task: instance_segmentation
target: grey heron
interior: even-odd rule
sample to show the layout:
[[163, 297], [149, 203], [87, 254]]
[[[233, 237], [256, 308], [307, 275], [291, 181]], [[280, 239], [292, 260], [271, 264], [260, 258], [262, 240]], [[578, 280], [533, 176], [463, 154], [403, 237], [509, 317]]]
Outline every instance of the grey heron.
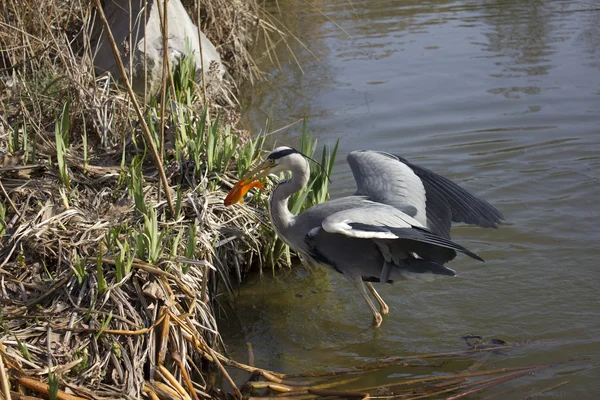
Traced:
[[[390, 283], [401, 278], [404, 273], [428, 273], [454, 276], [457, 272], [443, 265], [461, 252], [477, 260], [483, 261], [478, 255], [450, 240], [451, 222], [460, 222], [495, 228], [504, 218], [500, 212], [486, 201], [470, 193], [455, 183], [429, 170], [411, 163], [400, 157], [385, 152], [365, 150], [351, 152], [347, 157], [357, 188], [355, 195], [331, 200], [314, 206], [296, 216], [288, 210], [288, 198], [307, 186], [310, 174], [309, 162], [304, 155], [291, 147], [281, 146], [272, 151], [264, 161], [242, 178], [246, 183], [285, 171], [291, 172], [291, 178], [278, 182], [269, 199], [269, 212], [274, 229], [284, 242], [294, 249], [307, 261], [328, 266], [341, 273], [355, 285], [373, 314], [373, 324], [378, 328], [389, 308], [370, 282]], [[367, 288], [380, 305], [379, 312], [368, 293]]]

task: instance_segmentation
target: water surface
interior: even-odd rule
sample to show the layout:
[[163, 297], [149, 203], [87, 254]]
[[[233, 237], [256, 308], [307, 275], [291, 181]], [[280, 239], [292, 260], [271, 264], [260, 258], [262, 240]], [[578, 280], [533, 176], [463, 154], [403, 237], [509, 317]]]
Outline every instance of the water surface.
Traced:
[[[600, 391], [600, 126], [600, 4], [594, 1], [449, 1], [335, 0], [311, 2], [278, 0], [270, 9], [313, 54], [289, 35], [286, 40], [300, 63], [296, 65], [283, 42], [275, 49], [281, 68], [274, 68], [260, 46], [255, 52], [269, 79], [246, 93], [245, 120], [257, 132], [270, 117], [273, 130], [305, 117], [319, 143], [333, 144], [338, 137], [341, 141], [331, 189], [333, 197], [352, 194], [355, 186], [344, 156], [350, 151], [363, 148], [392, 151], [450, 178], [499, 207], [508, 220], [499, 230], [460, 226], [453, 229], [453, 239], [484, 257], [485, 265], [461, 256], [449, 264], [461, 274], [428, 282], [409, 281], [377, 288], [392, 310], [378, 330], [369, 329], [371, 314], [353, 286], [337, 273], [319, 270], [310, 274], [299, 268], [241, 286], [236, 302], [236, 316], [223, 323], [225, 339], [233, 356], [245, 359], [247, 341], [253, 344], [256, 365], [285, 372], [351, 366], [374, 357], [464, 349], [460, 336], [470, 334], [512, 341], [535, 339], [551, 340], [553, 344], [526, 347], [491, 360], [489, 367], [528, 365], [590, 355], [591, 361], [555, 369], [508, 385], [516, 391], [495, 398], [519, 398], [564, 381], [569, 383], [535, 398], [595, 398]], [[276, 134], [278, 143], [298, 144], [298, 126]], [[385, 384], [398, 376], [391, 371], [369, 375], [372, 384]]]

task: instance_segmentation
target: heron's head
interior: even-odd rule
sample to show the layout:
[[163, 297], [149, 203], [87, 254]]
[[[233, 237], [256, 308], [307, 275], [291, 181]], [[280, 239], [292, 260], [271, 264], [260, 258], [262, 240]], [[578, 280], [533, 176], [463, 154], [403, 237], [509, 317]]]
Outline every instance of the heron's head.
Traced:
[[303, 154], [295, 149], [287, 146], [281, 146], [272, 151], [263, 162], [249, 172], [244, 178], [246, 181], [252, 181], [260, 179], [272, 174], [277, 174], [281, 172], [293, 170], [297, 167], [301, 167], [306, 168], [307, 164], [307, 160]]

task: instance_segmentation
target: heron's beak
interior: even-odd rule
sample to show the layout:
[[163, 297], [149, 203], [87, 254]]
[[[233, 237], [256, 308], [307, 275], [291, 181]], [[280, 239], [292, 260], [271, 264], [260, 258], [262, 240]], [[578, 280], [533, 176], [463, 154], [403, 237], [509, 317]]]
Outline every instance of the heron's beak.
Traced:
[[258, 180], [267, 177], [270, 173], [272, 166], [268, 161], [264, 161], [245, 175], [242, 179], [248, 182]]

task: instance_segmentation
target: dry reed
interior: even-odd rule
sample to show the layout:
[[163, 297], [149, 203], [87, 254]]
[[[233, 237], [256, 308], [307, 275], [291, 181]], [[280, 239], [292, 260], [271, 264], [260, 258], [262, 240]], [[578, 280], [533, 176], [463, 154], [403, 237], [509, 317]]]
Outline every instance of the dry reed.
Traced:
[[[21, 399], [26, 391], [56, 398], [135, 398], [210, 397], [213, 389], [197, 377], [211, 361], [219, 364], [221, 341], [212, 309], [218, 285], [230, 289], [231, 268], [241, 277], [259, 254], [258, 235], [244, 233], [262, 230], [263, 213], [248, 207], [228, 210], [221, 202], [236, 173], [233, 154], [223, 154], [219, 169], [201, 169], [208, 163], [206, 151], [197, 148], [194, 161], [190, 149], [154, 141], [152, 107], [138, 105], [134, 93], [120, 93], [107, 77], [95, 77], [90, 46], [94, 8], [89, 2], [56, 0], [47, 2], [9, 1], [0, 5], [0, 66], [1, 74], [0, 159], [1, 195], [0, 218], [1, 245], [0, 252], [0, 394]], [[217, 0], [200, 2], [199, 8], [207, 34], [223, 49], [229, 49], [225, 60], [230, 67], [228, 76], [246, 80], [255, 76], [248, 59], [249, 35], [237, 30], [249, 30], [247, 21], [256, 20], [255, 7]], [[224, 127], [217, 129], [216, 115], [201, 121], [197, 104], [185, 104], [191, 122], [202, 131], [202, 141], [220, 137], [238, 143]], [[237, 108], [216, 95], [202, 99], [221, 109], [219, 122], [236, 122]], [[160, 122], [172, 142], [179, 122], [176, 115], [162, 111]], [[220, 21], [228, 12], [237, 16], [234, 20]], [[143, 160], [147, 152], [153, 156], [151, 164]], [[176, 158], [168, 153], [182, 150]]]

